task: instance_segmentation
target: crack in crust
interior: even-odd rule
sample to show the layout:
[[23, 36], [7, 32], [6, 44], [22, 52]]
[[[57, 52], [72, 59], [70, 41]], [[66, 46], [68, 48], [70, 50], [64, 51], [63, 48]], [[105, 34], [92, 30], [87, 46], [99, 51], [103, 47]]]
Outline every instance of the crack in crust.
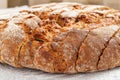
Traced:
[[[63, 51], [61, 52], [64, 53], [65, 59], [65, 61], [68, 61], [66, 66], [67, 66], [65, 70], [66, 74], [67, 72], [71, 72], [71, 74], [73, 70], [73, 72], [77, 72], [75, 68], [75, 65], [77, 64], [75, 64], [77, 56], [77, 55], [79, 48], [79, 47], [82, 43], [82, 42], [87, 34], [88, 32], [88, 30], [83, 30], [77, 31], [79, 30], [75, 30], [68, 32], [67, 36], [65, 38], [64, 37], [62, 42], [60, 38], [60, 41], [57, 39], [58, 40], [56, 44], [54, 45], [53, 46], [53, 50], [57, 50], [57, 52], [59, 52]], [[61, 45], [60, 46], [61, 43], [65, 43]], [[65, 46], [70, 46], [68, 48]], [[62, 46], [61, 47], [61, 48], [58, 47]], [[73, 51], [71, 51], [72, 48]], [[71, 41], [70, 39], [71, 37]], [[73, 55], [73, 59], [72, 57]], [[60, 51], [59, 50], [60, 48]]]
[[[19, 30], [21, 29], [17, 27], [19, 26], [13, 25], [15, 24], [8, 23], [8, 25], [1, 34], [1, 42], [2, 40], [1, 49], [1, 54], [3, 62], [7, 63], [14, 66], [18, 66], [14, 63], [16, 57], [17, 58], [16, 54], [17, 55], [19, 50], [18, 50], [20, 43], [18, 42], [20, 42], [24, 39], [20, 39], [24, 36], [21, 36], [24, 34], [23, 31]], [[9, 35], [9, 32], [13, 32], [11, 33]], [[17, 39], [14, 41], [12, 40]], [[14, 44], [14, 48], [13, 46]]]
[[18, 67], [22, 67], [20, 63], [19, 64], [20, 54], [21, 50], [23, 46], [23, 44], [19, 47], [18, 56], [19, 57], [15, 57], [18, 59], [15, 59], [15, 63], [17, 66]]
[[86, 39], [90, 31], [90, 29], [84, 39], [79, 46], [79, 47], [76, 58], [75, 65], [75, 69], [78, 73], [79, 72], [77, 68], [77, 62], [79, 58], [79, 52], [81, 45], [82, 47], [82, 42], [83, 44]]
[[[36, 17], [32, 14], [19, 14], [15, 16], [13, 16], [13, 18], [8, 21], [10, 22], [7, 22], [6, 28], [2, 31], [0, 41], [2, 42], [1, 44], [1, 48], [0, 46], [1, 50], [1, 56], [4, 62], [14, 66], [17, 67], [19, 67], [20, 66], [18, 62], [19, 48], [20, 48], [22, 43], [27, 41], [28, 38], [32, 38], [31, 39], [33, 38], [25, 33], [31, 34], [33, 28], [34, 30], [34, 27], [37, 27], [37, 23], [39, 19], [40, 18], [36, 19], [38, 18], [34, 18]], [[33, 24], [29, 25], [31, 22], [31, 20]], [[3, 29], [2, 27], [1, 31]], [[14, 46], [14, 47], [12, 46], [13, 44]]]
[[[115, 32], [117, 31], [119, 27], [117, 26], [115, 26], [113, 27], [116, 29], [111, 28], [114, 26], [108, 26], [109, 27], [100, 27], [96, 29], [94, 29], [90, 32], [88, 36], [82, 45], [79, 52], [79, 57], [77, 65], [77, 70], [78, 68], [79, 72], [90, 71], [96, 71], [96, 65], [98, 58], [99, 54], [100, 55], [102, 51], [102, 49], [104, 49], [107, 42], [114, 33]], [[110, 32], [108, 31], [106, 32], [107, 29], [111, 31]], [[101, 34], [101, 35], [98, 34], [102, 33]], [[95, 40], [97, 41], [94, 41]]]
[[120, 29], [117, 31], [116, 32], [112, 37], [104, 50], [101, 56], [100, 57], [97, 67], [98, 67], [98, 70], [104, 70], [113, 68], [117, 66], [119, 66], [120, 63], [118, 62], [120, 61], [119, 58], [120, 57], [119, 54], [120, 50], [119, 52], [119, 39]]
[[109, 43], [114, 36], [119, 32], [120, 28], [110, 37], [110, 38], [106, 43], [104, 46], [105, 46], [104, 50], [103, 48], [101, 54], [99, 55], [99, 59], [98, 59], [97, 64], [96, 67], [97, 65], [97, 70], [99, 70], [98, 66], [100, 61], [100, 59], [104, 52], [107, 47], [108, 47]]

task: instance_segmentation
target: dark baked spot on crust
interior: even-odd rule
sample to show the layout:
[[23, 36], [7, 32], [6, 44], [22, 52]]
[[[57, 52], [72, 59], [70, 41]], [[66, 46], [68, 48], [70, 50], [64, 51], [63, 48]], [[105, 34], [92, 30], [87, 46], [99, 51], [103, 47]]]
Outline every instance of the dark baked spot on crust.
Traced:
[[80, 13], [80, 15], [78, 17], [78, 21], [82, 21], [86, 23], [99, 23], [99, 21], [101, 17], [102, 16], [100, 16], [97, 14], [93, 12], [94, 13], [90, 12], [83, 12], [85, 13]]

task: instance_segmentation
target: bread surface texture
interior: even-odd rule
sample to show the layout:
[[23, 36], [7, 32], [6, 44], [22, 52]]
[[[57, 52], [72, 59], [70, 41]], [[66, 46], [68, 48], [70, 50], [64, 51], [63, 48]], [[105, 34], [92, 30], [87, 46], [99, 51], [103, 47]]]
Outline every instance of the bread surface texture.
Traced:
[[84, 5], [79, 3], [71, 2], [73, 3], [68, 2], [65, 2], [61, 3], [53, 3], [36, 5], [28, 8], [29, 9], [22, 10], [18, 13], [14, 15], [7, 18], [1, 18], [0, 16], [0, 62], [3, 63], [8, 64], [15, 67], [22, 68], [24, 67], [29, 68], [41, 70], [46, 72], [55, 73], [69, 73], [88, 72], [92, 72], [96, 71], [107, 70], [115, 67], [120, 66], [120, 11], [105, 6], [95, 5]]

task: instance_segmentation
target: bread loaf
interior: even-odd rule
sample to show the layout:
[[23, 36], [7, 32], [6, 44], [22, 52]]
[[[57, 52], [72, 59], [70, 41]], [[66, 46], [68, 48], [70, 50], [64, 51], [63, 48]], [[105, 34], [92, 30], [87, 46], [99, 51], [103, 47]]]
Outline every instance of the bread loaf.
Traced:
[[5, 18], [0, 18], [0, 61], [1, 63], [5, 63], [15, 67], [23, 67], [36, 69], [52, 73], [70, 73], [87, 72], [91, 72], [110, 69], [115, 67], [120, 66], [120, 15], [120, 11], [104, 6], [92, 5], [85, 5], [77, 3], [73, 3], [66, 2], [62, 3], [53, 3], [37, 5], [33, 6], [28, 9], [20, 11], [17, 15], [13, 15], [12, 17], [4, 19]]

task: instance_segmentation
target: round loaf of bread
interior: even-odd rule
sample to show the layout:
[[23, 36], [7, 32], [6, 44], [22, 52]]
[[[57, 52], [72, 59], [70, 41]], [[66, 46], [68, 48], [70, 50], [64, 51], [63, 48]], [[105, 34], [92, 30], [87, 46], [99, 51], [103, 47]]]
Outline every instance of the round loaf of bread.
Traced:
[[37, 5], [33, 6], [28, 9], [20, 11], [18, 14], [14, 15], [9, 18], [0, 18], [0, 62], [8, 64], [12, 66], [20, 68], [23, 67], [36, 69], [52, 73], [70, 73], [87, 72], [91, 72], [110, 69], [115, 67], [120, 66], [120, 15], [120, 11], [104, 6], [92, 5], [85, 5], [77, 3], [73, 3], [66, 2], [62, 3], [53, 3]]

